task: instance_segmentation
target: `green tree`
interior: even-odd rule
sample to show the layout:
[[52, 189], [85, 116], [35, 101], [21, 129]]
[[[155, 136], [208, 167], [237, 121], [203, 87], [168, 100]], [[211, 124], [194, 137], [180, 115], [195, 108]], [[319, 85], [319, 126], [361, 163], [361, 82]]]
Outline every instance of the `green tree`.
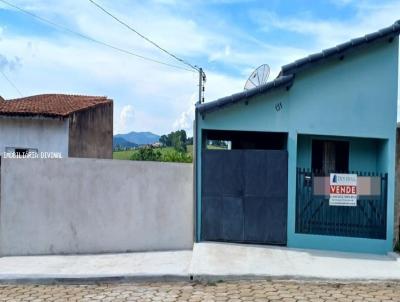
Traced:
[[177, 130], [179, 131], [172, 132], [167, 135], [162, 135], [159, 140], [159, 141], [163, 146], [172, 147], [176, 150], [180, 152], [185, 152], [187, 151], [186, 147], [187, 143], [187, 135], [185, 130]]
[[170, 146], [169, 140], [167, 135], [162, 135], [159, 140], [159, 142], [160, 142], [162, 146]]
[[186, 152], [186, 132], [183, 130], [179, 130], [181, 131], [176, 131], [171, 133], [171, 146], [176, 150], [180, 152]]
[[193, 137], [188, 137], [186, 140], [186, 145], [193, 145]]
[[137, 152], [133, 153], [130, 159], [132, 160], [151, 161], [160, 161], [161, 157], [161, 152], [152, 147], [141, 147], [143, 148], [139, 148]]

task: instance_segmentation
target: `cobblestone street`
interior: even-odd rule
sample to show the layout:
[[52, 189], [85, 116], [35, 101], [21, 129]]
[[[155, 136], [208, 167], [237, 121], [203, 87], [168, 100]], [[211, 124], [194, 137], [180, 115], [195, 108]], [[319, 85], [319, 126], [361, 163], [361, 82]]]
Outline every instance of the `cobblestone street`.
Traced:
[[358, 283], [346, 284], [303, 282], [269, 281], [235, 281], [237, 282], [201, 283], [172, 282], [132, 283], [111, 283], [105, 284], [71, 285], [66, 284], [58, 285], [0, 285], [0, 301], [163, 301], [167, 302], [172, 301], [269, 301], [277, 300], [282, 301], [344, 301], [400, 301], [400, 283]]

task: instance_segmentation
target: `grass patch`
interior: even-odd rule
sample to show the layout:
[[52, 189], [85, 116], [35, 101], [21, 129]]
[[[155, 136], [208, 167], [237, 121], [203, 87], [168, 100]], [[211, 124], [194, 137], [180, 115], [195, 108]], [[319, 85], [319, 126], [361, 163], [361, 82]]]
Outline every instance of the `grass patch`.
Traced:
[[125, 151], [113, 151], [113, 159], [122, 160], [129, 160], [132, 155], [136, 152], [138, 151], [136, 150], [127, 150]]
[[151, 154], [148, 158], [143, 157], [143, 151], [142, 154], [140, 150], [144, 148], [122, 151], [113, 151], [113, 159], [122, 160], [147, 160], [167, 162], [178, 162], [191, 163], [193, 160], [193, 145], [188, 145], [186, 153], [177, 151], [172, 147], [167, 147], [153, 148]]

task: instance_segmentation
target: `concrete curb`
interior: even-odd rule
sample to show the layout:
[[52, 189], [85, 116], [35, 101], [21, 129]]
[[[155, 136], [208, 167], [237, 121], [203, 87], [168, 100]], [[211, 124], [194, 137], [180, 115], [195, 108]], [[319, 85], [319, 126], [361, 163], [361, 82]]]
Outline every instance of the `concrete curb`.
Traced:
[[191, 281], [191, 276], [173, 275], [129, 275], [127, 276], [80, 276], [76, 277], [70, 276], [10, 276], [4, 277], [0, 276], [0, 284], [79, 284], [113, 283], [126, 283], [133, 282], [137, 283], [142, 282], [174, 282]]
[[50, 284], [86, 284], [109, 283], [128, 283], [133, 282], [135, 283], [146, 282], [210, 282], [247, 281], [260, 281], [264, 280], [269, 281], [284, 281], [307, 282], [330, 283], [398, 283], [400, 279], [370, 278], [371, 279], [349, 278], [340, 279], [334, 278], [308, 277], [296, 275], [254, 275], [250, 274], [238, 275], [211, 275], [205, 274], [197, 275], [193, 275], [137, 275], [115, 276], [45, 276], [35, 275], [27, 276], [23, 275], [19, 276], [0, 276], [0, 284], [42, 284], [46, 285]]
[[300, 282], [341, 283], [399, 283], [400, 279], [372, 278], [368, 279], [352, 278], [342, 278], [344, 279], [334, 278], [309, 277], [294, 275], [284, 275], [280, 276], [264, 275], [193, 275], [192, 278], [193, 281], [208, 282], [217, 282], [230, 281], [249, 280], [259, 281], [263, 280], [272, 281], [293, 281]]

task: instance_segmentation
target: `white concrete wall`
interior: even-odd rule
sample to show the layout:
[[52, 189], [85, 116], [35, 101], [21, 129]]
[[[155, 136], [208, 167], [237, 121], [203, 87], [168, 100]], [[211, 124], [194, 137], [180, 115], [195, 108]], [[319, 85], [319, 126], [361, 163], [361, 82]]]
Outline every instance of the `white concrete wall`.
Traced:
[[14, 255], [92, 253], [160, 250], [191, 249], [193, 244], [193, 166], [189, 164], [68, 158], [64, 159], [3, 159], [1, 166], [0, 246], [0, 255]]
[[34, 148], [38, 149], [38, 152], [60, 152], [62, 157], [68, 157], [68, 120], [50, 119], [26, 118], [2, 117], [0, 120], [0, 156], [2, 156], [6, 147], [29, 148]]

